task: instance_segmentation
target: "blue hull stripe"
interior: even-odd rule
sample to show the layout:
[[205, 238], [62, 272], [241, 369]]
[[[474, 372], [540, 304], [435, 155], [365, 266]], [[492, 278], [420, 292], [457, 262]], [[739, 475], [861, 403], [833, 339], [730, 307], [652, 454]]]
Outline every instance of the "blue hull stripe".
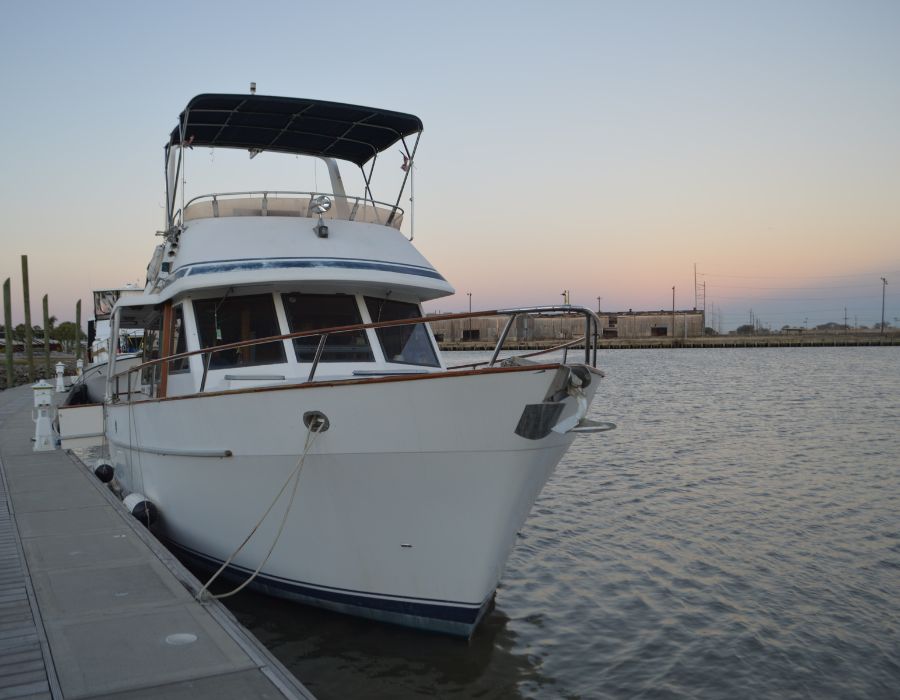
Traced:
[[413, 265], [360, 259], [328, 258], [311, 258], [271, 258], [213, 261], [184, 266], [173, 272], [167, 280], [167, 285], [182, 277], [235, 271], [281, 269], [321, 269], [325, 268], [340, 269], [371, 270], [421, 276], [446, 281], [435, 269]]
[[[348, 589], [314, 587], [295, 581], [267, 576], [260, 573], [250, 587], [263, 588], [272, 595], [284, 594], [300, 596], [325, 602], [412, 617], [423, 618], [469, 626], [476, 624], [490, 599], [479, 605], [464, 603], [448, 605], [449, 601], [440, 601], [428, 602], [422, 599], [394, 596], [387, 598], [362, 595]], [[166, 545], [206, 565], [218, 568], [222, 562], [180, 545], [168, 539]], [[251, 570], [230, 565], [225, 572], [230, 578], [242, 581], [252, 574]]]

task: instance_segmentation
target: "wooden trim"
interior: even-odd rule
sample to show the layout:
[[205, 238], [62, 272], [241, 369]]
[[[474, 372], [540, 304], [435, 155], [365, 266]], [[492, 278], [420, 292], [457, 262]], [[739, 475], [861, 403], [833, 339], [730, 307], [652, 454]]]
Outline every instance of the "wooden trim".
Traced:
[[[170, 357], [173, 353], [172, 341], [173, 339], [173, 320], [174, 316], [173, 312], [172, 301], [164, 303], [163, 310], [162, 327], [160, 343], [160, 355], [164, 358]], [[157, 396], [161, 398], [165, 398], [167, 394], [167, 390], [170, 361], [161, 362], [160, 382], [158, 387]]]
[[458, 370], [412, 375], [398, 375], [317, 382], [305, 382], [294, 384], [247, 388], [198, 393], [178, 396], [150, 398], [142, 401], [121, 402], [115, 405], [133, 405], [138, 406], [142, 404], [232, 395], [330, 387], [337, 388], [347, 386], [442, 379], [481, 375], [523, 372], [541, 372], [558, 369], [564, 365], [558, 363], [550, 363], [511, 367], [498, 367], [468, 370]]

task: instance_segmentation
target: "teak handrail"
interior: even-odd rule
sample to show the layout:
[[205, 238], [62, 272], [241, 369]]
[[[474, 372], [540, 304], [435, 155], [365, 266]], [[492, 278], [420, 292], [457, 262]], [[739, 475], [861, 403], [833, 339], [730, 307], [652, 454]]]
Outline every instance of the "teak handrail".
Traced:
[[[568, 347], [585, 340], [585, 363], [596, 368], [598, 330], [601, 323], [596, 313], [586, 307], [566, 305], [554, 306], [543, 306], [431, 315], [431, 316], [339, 326], [291, 333], [241, 341], [184, 352], [153, 359], [113, 375], [111, 379], [115, 380], [118, 396], [118, 378], [161, 364], [198, 355], [207, 355], [200, 387], [200, 393], [204, 392], [211, 357], [213, 353], [303, 337], [322, 336], [316, 355], [317, 360], [327, 335], [365, 330], [480, 317], [511, 316], [499, 338], [490, 361], [461, 365], [462, 367], [483, 364], [494, 365], [517, 315], [548, 314], [582, 315], [585, 319], [585, 335], [581, 338], [549, 348], [528, 354], [529, 357]], [[307, 382], [312, 382], [318, 362], [314, 361]]]

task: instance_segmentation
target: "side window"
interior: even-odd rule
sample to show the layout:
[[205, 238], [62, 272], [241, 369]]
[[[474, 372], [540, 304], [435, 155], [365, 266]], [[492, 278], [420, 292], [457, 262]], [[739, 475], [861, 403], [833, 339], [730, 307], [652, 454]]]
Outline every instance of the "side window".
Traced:
[[[421, 365], [437, 367], [439, 363], [424, 323], [375, 329], [382, 346], [386, 360], [393, 363]], [[409, 303], [370, 297], [366, 297], [365, 301], [372, 323], [421, 317], [421, 313], [418, 305]]]
[[[282, 295], [286, 315], [291, 333], [315, 330], [323, 328], [361, 324], [362, 320], [354, 296], [347, 295], [289, 294]], [[329, 335], [319, 362], [367, 362], [374, 361], [374, 356], [368, 342], [365, 330]], [[312, 362], [321, 337], [317, 335], [294, 338], [294, 346], [298, 362]]]
[[[179, 354], [187, 352], [187, 346], [185, 334], [183, 307], [181, 304], [173, 308], [173, 330], [172, 345], [174, 349], [173, 354]], [[180, 358], [169, 363], [169, 374], [190, 372], [189, 362], [189, 358]]]
[[[232, 297], [227, 296], [219, 299], [198, 300], [193, 303], [201, 346], [205, 348], [280, 335], [273, 297], [269, 294]], [[278, 363], [286, 362], [282, 341], [266, 343], [217, 352], [211, 355], [209, 367], [215, 369]]]

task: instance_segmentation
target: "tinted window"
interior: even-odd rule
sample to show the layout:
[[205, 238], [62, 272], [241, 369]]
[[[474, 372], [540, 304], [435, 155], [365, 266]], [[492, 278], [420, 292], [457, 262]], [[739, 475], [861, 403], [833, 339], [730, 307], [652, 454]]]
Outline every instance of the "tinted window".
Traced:
[[[375, 329], [382, 346], [386, 360], [393, 363], [439, 366], [435, 351], [424, 323], [410, 325]], [[366, 297], [365, 300], [372, 322], [397, 320], [421, 317], [419, 306], [414, 304], [378, 298]]]
[[[229, 297], [194, 301], [194, 307], [201, 344], [203, 348], [280, 335], [280, 331], [275, 311], [273, 297], [269, 294]], [[286, 362], [282, 341], [267, 343], [213, 353], [209, 367], [213, 369]]]
[[[331, 327], [356, 325], [362, 323], [355, 297], [346, 295], [283, 294], [282, 298], [290, 332], [308, 331]], [[319, 362], [358, 362], [373, 361], [374, 357], [368, 342], [365, 331], [331, 334], [328, 338]], [[295, 350], [298, 361], [312, 363], [320, 338], [318, 334], [294, 339]]]

